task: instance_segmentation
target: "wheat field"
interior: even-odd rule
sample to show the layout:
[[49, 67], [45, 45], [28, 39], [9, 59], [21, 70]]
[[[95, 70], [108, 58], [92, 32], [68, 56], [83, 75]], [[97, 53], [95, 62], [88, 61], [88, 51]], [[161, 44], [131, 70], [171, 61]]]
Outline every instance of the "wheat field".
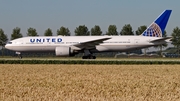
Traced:
[[16, 64], [18, 65], [6, 64], [7, 65], [0, 64], [0, 101], [171, 101], [175, 101], [180, 100], [180, 65], [44, 65], [24, 65]]

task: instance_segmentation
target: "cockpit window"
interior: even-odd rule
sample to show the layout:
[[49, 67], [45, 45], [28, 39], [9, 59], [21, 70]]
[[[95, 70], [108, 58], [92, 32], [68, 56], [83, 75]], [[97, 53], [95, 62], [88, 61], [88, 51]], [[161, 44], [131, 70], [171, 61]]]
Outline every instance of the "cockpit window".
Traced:
[[12, 44], [12, 42], [8, 42], [7, 44]]

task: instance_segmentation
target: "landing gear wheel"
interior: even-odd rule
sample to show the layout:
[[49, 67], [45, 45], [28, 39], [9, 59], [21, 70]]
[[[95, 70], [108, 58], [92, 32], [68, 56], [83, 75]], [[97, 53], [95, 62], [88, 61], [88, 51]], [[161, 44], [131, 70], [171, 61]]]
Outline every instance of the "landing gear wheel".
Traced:
[[87, 56], [83, 56], [82, 59], [87, 59]]
[[93, 56], [93, 59], [96, 59], [96, 56]]
[[21, 59], [22, 59], [22, 56], [18, 57]]
[[96, 56], [83, 56], [82, 59], [96, 59]]

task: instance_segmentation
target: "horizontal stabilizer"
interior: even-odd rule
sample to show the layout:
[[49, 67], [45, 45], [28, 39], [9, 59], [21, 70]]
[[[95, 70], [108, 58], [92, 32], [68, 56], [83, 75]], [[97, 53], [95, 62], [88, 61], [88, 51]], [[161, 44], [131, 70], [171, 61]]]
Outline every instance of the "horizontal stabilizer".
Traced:
[[150, 41], [150, 42], [154, 43], [152, 42], [157, 42], [161, 41], [165, 40], [164, 41], [168, 39], [171, 39], [173, 37], [162, 37], [162, 38]]

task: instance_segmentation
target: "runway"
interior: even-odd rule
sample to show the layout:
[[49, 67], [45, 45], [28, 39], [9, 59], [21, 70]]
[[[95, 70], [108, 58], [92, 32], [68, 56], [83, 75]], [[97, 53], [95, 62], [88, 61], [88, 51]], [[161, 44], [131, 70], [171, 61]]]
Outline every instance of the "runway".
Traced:
[[[175, 61], [179, 60], [180, 62], [180, 58], [147, 58], [149, 57], [145, 58], [136, 58], [132, 57], [128, 58], [117, 58], [109, 57], [111, 58], [105, 57], [97, 57], [97, 59], [83, 59], [80, 57], [23, 57], [22, 60], [96, 60], [94, 61], [99, 60], [97, 61], [101, 60], [100, 61], [104, 60], [102, 61], [107, 60], [113, 60], [118, 61], [116, 60], [121, 61], [121, 60], [125, 61], [123, 60], [130, 61], [128, 60], [132, 61], [133, 60], [140, 61], [144, 60], [142, 61], [150, 61], [148, 60], [154, 61], [158, 60], [163, 61]], [[19, 58], [17, 57], [0, 57], [0, 60], [19, 60]]]
[[127, 64], [125, 65], [132, 64], [139, 64], [137, 65], [146, 64], [180, 64], [180, 59], [178, 58], [117, 58], [119, 59], [115, 58], [105, 58], [93, 59], [89, 59], [73, 58], [60, 58], [54, 57], [56, 58], [50, 57], [46, 58], [25, 58], [21, 59], [17, 58], [0, 58], [0, 64], [109, 64], [107, 65], [116, 64], [116, 65], [123, 64]]

